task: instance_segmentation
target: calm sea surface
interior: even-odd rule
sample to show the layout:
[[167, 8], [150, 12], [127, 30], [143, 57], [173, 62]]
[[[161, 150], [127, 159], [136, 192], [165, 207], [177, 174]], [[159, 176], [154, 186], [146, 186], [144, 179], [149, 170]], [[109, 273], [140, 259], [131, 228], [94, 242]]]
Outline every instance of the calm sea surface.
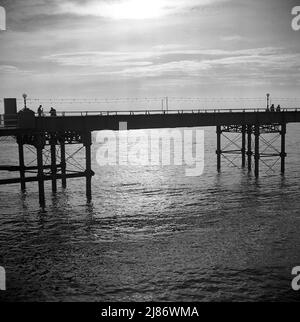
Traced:
[[[287, 145], [287, 169], [285, 177], [280, 176], [278, 162], [271, 173], [265, 165], [261, 164], [261, 176], [258, 181], [244, 170], [234, 168], [223, 159], [223, 172], [217, 175], [215, 148], [216, 141], [215, 128], [205, 129], [205, 173], [199, 177], [185, 177], [185, 166], [145, 167], [138, 166], [100, 167], [96, 161], [96, 154], [99, 144], [93, 144], [93, 169], [96, 173], [93, 182], [93, 202], [90, 206], [86, 204], [84, 179], [69, 180], [67, 189], [63, 192], [60, 187], [57, 195], [52, 195], [50, 184], [46, 183], [47, 207], [45, 211], [39, 209], [36, 183], [28, 184], [28, 192], [22, 196], [18, 185], [0, 187], [0, 265], [5, 267], [7, 274], [7, 291], [0, 293], [0, 300], [17, 301], [246, 301], [300, 300], [300, 294], [291, 290], [291, 271], [294, 266], [300, 266], [300, 127], [288, 126]], [[0, 164], [17, 164], [17, 146], [11, 142], [1, 143]], [[28, 162], [34, 159], [34, 154], [27, 153]], [[83, 165], [83, 155], [79, 153], [78, 159]], [[234, 161], [240, 166], [240, 158]], [[77, 148], [71, 147], [69, 154]]]

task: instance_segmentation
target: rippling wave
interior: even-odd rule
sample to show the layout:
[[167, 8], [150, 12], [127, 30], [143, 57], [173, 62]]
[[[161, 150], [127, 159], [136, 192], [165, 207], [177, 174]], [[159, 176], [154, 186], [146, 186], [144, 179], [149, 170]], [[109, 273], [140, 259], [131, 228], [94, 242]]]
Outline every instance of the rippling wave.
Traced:
[[[215, 129], [206, 129], [205, 168], [204, 174], [199, 177], [185, 177], [182, 166], [152, 167], [99, 167], [94, 156], [93, 204], [86, 205], [84, 180], [69, 180], [67, 190], [52, 195], [46, 183], [47, 207], [45, 211], [39, 210], [36, 184], [28, 184], [28, 192], [22, 196], [18, 185], [0, 188], [0, 214], [0, 265], [5, 267], [7, 272], [7, 292], [0, 294], [0, 299], [7, 301], [201, 301], [264, 301], [297, 300], [297, 294], [290, 289], [292, 267], [300, 265], [300, 189], [299, 152], [300, 130], [295, 126], [289, 126], [287, 139], [288, 145], [287, 173], [283, 178], [277, 169], [275, 173], [266, 173], [267, 169], [262, 167], [261, 176], [258, 180], [244, 170], [232, 168], [224, 161], [221, 175], [216, 173], [215, 140]], [[16, 148], [11, 142], [1, 146], [1, 165], [16, 160]], [[98, 148], [94, 145], [94, 155]]]

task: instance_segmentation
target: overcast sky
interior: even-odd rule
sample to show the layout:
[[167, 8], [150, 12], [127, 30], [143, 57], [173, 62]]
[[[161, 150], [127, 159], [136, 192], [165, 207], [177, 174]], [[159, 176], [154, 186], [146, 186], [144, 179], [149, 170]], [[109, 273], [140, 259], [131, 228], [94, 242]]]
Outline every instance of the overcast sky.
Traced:
[[7, 9], [7, 32], [0, 32], [0, 97], [20, 97], [24, 91], [32, 97], [58, 98], [63, 97], [142, 97], [146, 96], [217, 97], [259, 97], [270, 91], [276, 97], [298, 97], [300, 81], [300, 31], [293, 31], [291, 27], [291, 11], [298, 1], [282, 0], [102, 0], [0, 0], [0, 4]]

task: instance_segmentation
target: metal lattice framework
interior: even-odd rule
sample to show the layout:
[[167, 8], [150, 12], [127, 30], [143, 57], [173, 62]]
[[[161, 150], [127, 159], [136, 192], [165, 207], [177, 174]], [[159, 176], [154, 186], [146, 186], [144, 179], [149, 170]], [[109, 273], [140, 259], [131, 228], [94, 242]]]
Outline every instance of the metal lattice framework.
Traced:
[[[266, 173], [273, 172], [281, 159], [281, 172], [284, 173], [284, 160], [286, 156], [285, 149], [285, 142], [286, 124], [266, 124], [264, 125], [242, 125], [220, 126], [217, 127], [218, 142], [217, 152], [218, 158], [218, 169], [220, 172], [221, 166], [221, 156], [225, 159], [230, 166], [241, 169], [246, 167], [246, 157], [248, 157], [248, 170], [251, 171], [253, 164], [253, 156], [254, 158], [255, 172], [258, 176], [259, 166], [259, 160], [267, 168]], [[242, 155], [242, 164], [236, 162]], [[225, 140], [222, 145], [221, 141], [221, 137]]]
[[[22, 192], [26, 190], [26, 182], [32, 182], [37, 181], [39, 185], [39, 199], [41, 207], [45, 207], [45, 200], [44, 181], [52, 181], [52, 190], [55, 194], [57, 190], [57, 180], [62, 179], [62, 188], [66, 188], [68, 178], [77, 178], [86, 177], [86, 190], [87, 200], [91, 201], [91, 179], [94, 173], [91, 169], [91, 132], [85, 132], [85, 133], [73, 131], [55, 132], [45, 132], [32, 132], [29, 134], [20, 134], [15, 137], [15, 141], [17, 142], [19, 151], [19, 166], [0, 166], [0, 170], [20, 173], [20, 178], [10, 179], [4, 179], [0, 181], [3, 184], [21, 183]], [[83, 166], [77, 157], [85, 148], [85, 166]], [[74, 148], [67, 150], [65, 146], [73, 144]], [[81, 145], [76, 148], [75, 145]], [[25, 157], [25, 151], [27, 152]]]

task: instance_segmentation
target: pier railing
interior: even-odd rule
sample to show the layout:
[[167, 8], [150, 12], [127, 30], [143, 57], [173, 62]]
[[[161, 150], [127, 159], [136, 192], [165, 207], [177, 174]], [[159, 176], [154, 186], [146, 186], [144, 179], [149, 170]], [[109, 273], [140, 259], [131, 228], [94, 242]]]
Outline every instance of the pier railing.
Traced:
[[[296, 112], [300, 112], [300, 108], [283, 108], [279, 111], [268, 111], [264, 108], [244, 108], [236, 109], [238, 108], [230, 109], [209, 108], [207, 109], [182, 109], [160, 110], [156, 109], [150, 110], [117, 110], [103, 111], [105, 110], [97, 111], [57, 111], [55, 116], [51, 116], [50, 113], [43, 113], [40, 117], [37, 112], [35, 115], [36, 117], [47, 118], [53, 118], [57, 117], [61, 118], [78, 116], [76, 117], [101, 116], [127, 116], [150, 115], [181, 115], [193, 114], [197, 115], [202, 114], [217, 114], [224, 113], [228, 114], [235, 113], [275, 113]], [[0, 128], [14, 128], [18, 126], [18, 114], [0, 114]]]
[[[179, 109], [163, 110], [159, 109], [147, 110], [119, 110], [113, 111], [115, 110], [105, 111], [57, 111], [57, 117], [78, 116], [102, 116], [125, 115], [152, 115], [157, 114], [161, 115], [166, 114], [182, 114], [186, 113], [190, 114], [213, 113], [234, 113], [251, 112], [255, 113], [259, 112], [261, 113], [266, 112], [267, 114], [271, 111], [267, 112], [265, 108], [257, 108], [223, 109], [217, 109], [210, 108], [206, 109]], [[285, 108], [280, 110], [280, 112], [300, 112], [300, 108]], [[44, 114], [43, 117], [51, 115], [48, 114]]]

